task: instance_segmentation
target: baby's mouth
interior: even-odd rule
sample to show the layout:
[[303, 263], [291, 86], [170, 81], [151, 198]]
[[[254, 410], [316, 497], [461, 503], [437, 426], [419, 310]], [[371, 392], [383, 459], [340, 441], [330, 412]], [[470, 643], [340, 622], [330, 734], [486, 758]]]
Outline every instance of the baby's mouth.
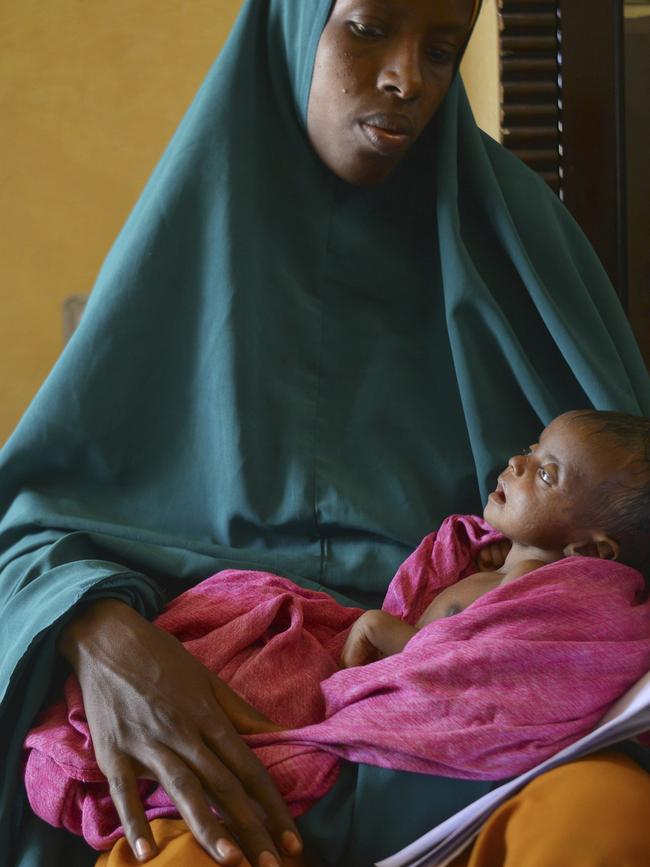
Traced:
[[499, 479], [496, 487], [494, 491], [490, 495], [490, 499], [500, 504], [505, 504], [506, 500], [506, 496], [504, 487], [503, 482]]

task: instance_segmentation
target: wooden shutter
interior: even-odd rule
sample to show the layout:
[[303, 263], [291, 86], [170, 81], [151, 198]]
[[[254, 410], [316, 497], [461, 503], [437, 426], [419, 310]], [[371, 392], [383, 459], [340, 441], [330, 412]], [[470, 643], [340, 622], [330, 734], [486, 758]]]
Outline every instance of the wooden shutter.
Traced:
[[501, 129], [504, 144], [544, 178], [555, 191], [562, 196], [562, 146], [560, 134], [562, 129], [560, 75], [560, 43], [559, 12], [556, 2], [531, 2], [527, 0], [499, 0], [501, 52]]
[[626, 250], [623, 106], [624, 102], [623, 35], [623, 0], [498, 0], [501, 48], [502, 130], [504, 144], [538, 172], [565, 202], [593, 244], [623, 302], [626, 298]]

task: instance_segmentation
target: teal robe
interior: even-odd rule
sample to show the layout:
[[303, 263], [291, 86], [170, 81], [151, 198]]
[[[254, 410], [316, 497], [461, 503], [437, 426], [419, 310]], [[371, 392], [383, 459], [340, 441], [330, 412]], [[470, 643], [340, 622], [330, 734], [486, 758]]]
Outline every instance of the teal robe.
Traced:
[[[0, 851], [19, 867], [91, 864], [93, 854], [63, 832], [50, 829], [28, 812], [20, 776], [21, 743], [37, 712], [59, 688], [64, 671], [55, 647], [61, 628], [89, 599], [122, 598], [149, 618], [183, 589], [226, 566], [263, 568], [359, 602], [376, 603], [400, 561], [450, 512], [477, 512], [507, 457], [535, 439], [542, 426], [561, 411], [585, 406], [649, 413], [649, 379], [618, 301], [582, 232], [543, 182], [476, 127], [460, 81], [456, 80], [432, 125], [387, 181], [371, 189], [350, 187], [330, 174], [311, 150], [304, 123], [315, 52], [329, 10], [330, 0], [248, 0], [225, 47], [159, 164], [100, 273], [81, 325], [0, 456], [0, 739], [4, 758], [0, 786]], [[363, 865], [401, 845], [485, 790], [481, 786], [345, 765], [339, 785], [301, 823], [308, 842], [331, 864]]]

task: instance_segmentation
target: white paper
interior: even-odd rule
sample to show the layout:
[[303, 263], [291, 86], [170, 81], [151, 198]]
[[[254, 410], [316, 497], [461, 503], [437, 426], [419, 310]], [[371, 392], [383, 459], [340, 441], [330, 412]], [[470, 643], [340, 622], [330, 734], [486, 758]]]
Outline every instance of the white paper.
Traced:
[[527, 772], [495, 789], [457, 813], [397, 853], [376, 863], [379, 867], [444, 867], [478, 834], [483, 824], [494, 810], [536, 776], [560, 764], [650, 730], [650, 671], [629, 690], [610, 710], [594, 730], [576, 742]]

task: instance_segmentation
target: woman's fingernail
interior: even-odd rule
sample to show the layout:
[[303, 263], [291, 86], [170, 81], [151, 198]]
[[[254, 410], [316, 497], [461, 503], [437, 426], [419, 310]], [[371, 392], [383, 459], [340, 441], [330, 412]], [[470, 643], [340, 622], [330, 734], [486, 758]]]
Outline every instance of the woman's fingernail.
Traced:
[[282, 845], [286, 852], [291, 855], [298, 855], [302, 850], [302, 845], [297, 835], [293, 832], [289, 831], [285, 831], [282, 835]]
[[277, 859], [271, 852], [265, 851], [259, 856], [258, 863], [258, 867], [281, 867]]
[[233, 855], [236, 851], [234, 847], [230, 842], [225, 839], [218, 839], [215, 845], [215, 849], [219, 857], [225, 859]]
[[146, 838], [138, 838], [135, 843], [135, 853], [137, 858], [141, 860], [147, 858], [151, 857], [153, 853], [152, 846]]

